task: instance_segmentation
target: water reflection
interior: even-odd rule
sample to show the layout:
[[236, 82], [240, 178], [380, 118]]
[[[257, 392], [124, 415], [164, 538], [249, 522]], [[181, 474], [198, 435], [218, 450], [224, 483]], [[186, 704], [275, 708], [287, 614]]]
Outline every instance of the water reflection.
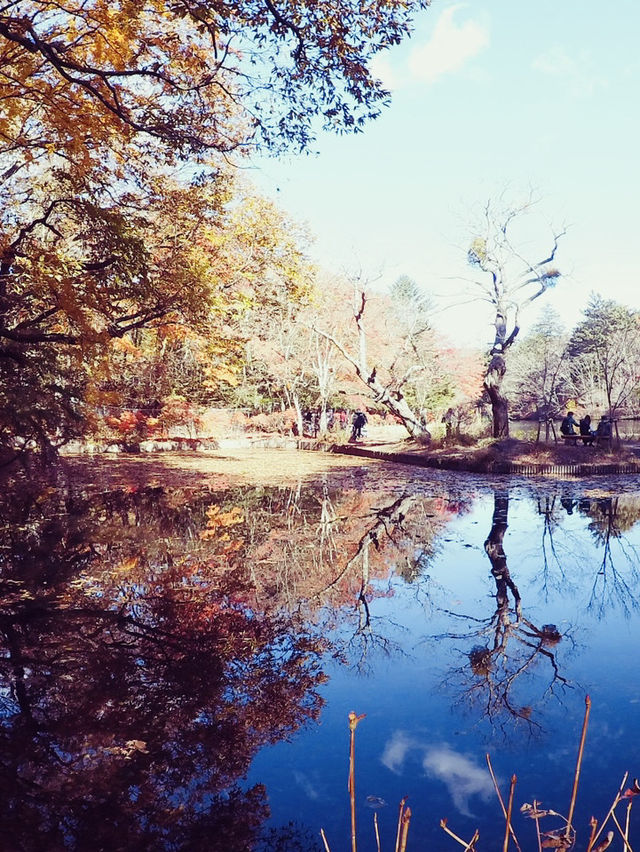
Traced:
[[[471, 627], [464, 633], [444, 633], [438, 639], [464, 640], [467, 645], [474, 643], [465, 653], [469, 661], [454, 671], [448, 679], [457, 681], [458, 688], [462, 688], [461, 701], [473, 704], [493, 725], [504, 727], [505, 719], [525, 723], [531, 728], [539, 724], [534, 718], [532, 703], [524, 703], [521, 681], [528, 680], [523, 693], [528, 697], [532, 696], [531, 678], [545, 679], [541, 700], [545, 700], [554, 694], [557, 687], [566, 687], [569, 681], [560, 673], [555, 650], [563, 637], [554, 623], [538, 625], [524, 615], [521, 594], [509, 570], [504, 545], [504, 537], [508, 527], [509, 490], [495, 490], [491, 529], [483, 547], [491, 565], [491, 574], [495, 583], [495, 611], [489, 616], [456, 614]], [[544, 664], [548, 665], [549, 673], [544, 673]], [[543, 664], [542, 676], [538, 664]]]
[[264, 786], [243, 789], [239, 783], [257, 750], [288, 735], [321, 710], [317, 688], [324, 678], [318, 665], [324, 642], [284, 615], [256, 608], [244, 563], [242, 542], [233, 534], [242, 510], [213, 502], [207, 493], [190, 502], [158, 489], [110, 492], [86, 497], [46, 484], [35, 490], [24, 483], [3, 503], [2, 574], [0, 685], [2, 750], [0, 784], [4, 849], [249, 849], [268, 813]]
[[[618, 608], [627, 616], [639, 608], [640, 566], [638, 545], [632, 542], [628, 535], [640, 519], [640, 497], [634, 494], [602, 494], [576, 495], [575, 490], [564, 490], [559, 493], [537, 498], [538, 512], [544, 519], [541, 547], [544, 570], [544, 593], [548, 593], [550, 583], [557, 591], [576, 586], [571, 576], [576, 567], [582, 575], [586, 568], [591, 574], [590, 593], [586, 608], [600, 618], [605, 617], [607, 609]], [[562, 516], [584, 518], [597, 550], [597, 560], [593, 563], [590, 558], [587, 564], [576, 564], [576, 555], [585, 549], [580, 543], [580, 535], [564, 532]], [[564, 534], [562, 543], [558, 543], [558, 533]]]
[[628, 497], [609, 496], [592, 499], [585, 499], [578, 501], [578, 510], [590, 520], [588, 527], [598, 546], [602, 548], [600, 564], [594, 578], [588, 607], [602, 617], [605, 613], [607, 606], [613, 603], [621, 606], [626, 615], [639, 608], [638, 592], [640, 577], [638, 557], [638, 548], [627, 539], [626, 535], [640, 519], [640, 500]]
[[[396, 474], [392, 484], [353, 476], [347, 484], [328, 475], [314, 483], [277, 487], [140, 486], [133, 479], [116, 488], [84, 481], [15, 482], [0, 494], [0, 793], [0, 810], [7, 849], [315, 849], [318, 826], [336, 817], [332, 798], [300, 780], [326, 771], [324, 753], [310, 757], [323, 703], [335, 701], [336, 682], [351, 678], [345, 702], [388, 722], [378, 741], [388, 745], [367, 762], [402, 779], [401, 795], [425, 783], [445, 785], [459, 814], [471, 814], [474, 797], [485, 800], [480, 759], [487, 746], [477, 737], [478, 754], [451, 747], [466, 718], [489, 733], [545, 730], [553, 707], [583, 706], [585, 648], [584, 619], [592, 626], [624, 611], [630, 619], [638, 605], [638, 496], [550, 484], [539, 494], [504, 484], [492, 491]], [[246, 783], [245, 774], [266, 745], [292, 740], [297, 749], [294, 773], [270, 786], [260, 778]], [[381, 783], [367, 792], [391, 802], [399, 798]], [[468, 785], [454, 785], [450, 778], [464, 764]], [[273, 809], [286, 816], [281, 826], [266, 825]], [[420, 772], [408, 782], [404, 776], [415, 762]], [[436, 695], [443, 669], [447, 693]], [[436, 636], [425, 654], [423, 636]]]

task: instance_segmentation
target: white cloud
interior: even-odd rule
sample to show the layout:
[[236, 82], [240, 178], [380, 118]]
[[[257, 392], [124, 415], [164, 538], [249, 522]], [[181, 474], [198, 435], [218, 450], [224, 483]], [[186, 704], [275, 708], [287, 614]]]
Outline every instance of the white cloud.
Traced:
[[410, 749], [417, 744], [407, 737], [403, 731], [395, 731], [391, 738], [386, 744], [381, 758], [381, 762], [394, 773], [399, 774], [407, 754]]
[[415, 80], [431, 83], [445, 74], [457, 71], [489, 44], [489, 30], [479, 22], [469, 19], [458, 25], [454, 20], [455, 13], [464, 6], [459, 3], [443, 11], [437, 21], [433, 32], [428, 42], [413, 49], [409, 57], [408, 64], [411, 75]]
[[487, 769], [477, 763], [470, 757], [456, 752], [448, 744], [430, 745], [410, 737], [403, 731], [395, 731], [385, 745], [381, 759], [382, 764], [396, 774], [401, 774], [405, 762], [409, 754], [417, 752], [422, 761], [422, 766], [427, 774], [440, 780], [445, 784], [456, 808], [462, 815], [471, 816], [470, 799], [476, 795], [483, 801], [489, 800], [494, 794], [493, 783]]
[[423, 761], [423, 766], [428, 773], [444, 782], [458, 811], [465, 816], [472, 816], [469, 805], [469, 801], [472, 796], [478, 796], [484, 801], [488, 801], [494, 792], [492, 780], [487, 770], [476, 763], [470, 758], [452, 750], [446, 743], [440, 746], [429, 748], [425, 754]]
[[398, 78], [387, 56], [382, 54], [376, 54], [370, 62], [370, 69], [375, 78], [379, 78], [387, 90], [394, 90], [399, 84]]
[[319, 800], [319, 794], [310, 779], [306, 774], [296, 770], [293, 773], [295, 782], [303, 791], [308, 798], [312, 800]]

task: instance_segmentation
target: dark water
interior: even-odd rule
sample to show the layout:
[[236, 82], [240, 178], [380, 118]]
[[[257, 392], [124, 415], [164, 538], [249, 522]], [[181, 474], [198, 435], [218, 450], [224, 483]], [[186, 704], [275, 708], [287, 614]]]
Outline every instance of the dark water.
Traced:
[[[278, 486], [241, 485], [202, 477], [150, 476], [149, 470], [110, 472], [106, 462], [37, 483], [19, 479], [2, 487], [0, 542], [0, 818], [2, 850], [321, 850], [320, 828], [324, 828], [332, 852], [351, 848], [347, 783], [350, 709], [366, 716], [356, 730], [356, 792], [359, 850], [376, 850], [373, 819], [377, 813], [382, 850], [394, 850], [398, 802], [407, 794], [412, 813], [408, 850], [457, 848], [438, 825], [441, 818], [467, 841], [478, 827], [481, 849], [502, 848], [503, 820], [484, 757], [489, 753], [505, 799], [511, 774], [517, 773], [514, 820], [522, 849], [536, 849], [535, 824], [518, 813], [526, 801], [567, 814], [587, 693], [592, 707], [576, 812], [577, 848], [587, 848], [589, 816], [604, 817], [626, 771], [640, 775], [640, 618], [640, 493], [628, 479], [567, 483], [449, 476], [386, 465], [344, 469]], [[563, 824], [548, 817], [542, 829]]]

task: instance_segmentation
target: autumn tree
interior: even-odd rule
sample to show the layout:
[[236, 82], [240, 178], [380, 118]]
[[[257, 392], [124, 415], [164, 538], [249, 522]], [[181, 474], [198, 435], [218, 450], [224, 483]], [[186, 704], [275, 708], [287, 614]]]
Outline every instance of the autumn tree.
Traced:
[[[45, 0], [18, 0], [0, 11], [0, 177], [0, 358], [3, 386], [33, 396], [27, 440], [42, 440], [52, 431], [42, 415], [50, 397], [61, 396], [75, 418], [94, 364], [96, 345], [182, 313], [186, 322], [205, 320], [213, 293], [204, 284], [211, 279], [211, 233], [202, 218], [218, 216], [226, 189], [225, 162], [232, 154], [261, 147], [274, 151], [284, 146], [307, 148], [319, 127], [356, 131], [388, 101], [388, 94], [367, 68], [371, 57], [409, 34], [414, 13], [428, 4], [428, 0], [363, 7], [348, 0], [297, 5], [286, 10], [249, 1], [227, 7], [220, 4], [154, 1], [145, 5], [99, 0], [61, 4]], [[43, 365], [54, 365], [50, 382]], [[196, 238], [193, 227], [197, 218], [201, 226]], [[2, 433], [15, 427], [5, 420]], [[49, 386], [47, 400], [39, 392]], [[65, 381], [56, 381], [66, 368]]]
[[[294, 316], [308, 295], [311, 272], [305, 255], [306, 233], [270, 202], [258, 195], [251, 186], [242, 182], [236, 189], [237, 195], [216, 224], [212, 224], [198, 238], [199, 249], [208, 263], [209, 300], [200, 304], [204, 319], [199, 322], [181, 322], [176, 314], [151, 328], [143, 329], [129, 341], [116, 340], [112, 343], [101, 388], [130, 407], [146, 407], [175, 393], [199, 405], [234, 404], [254, 406], [260, 399], [260, 392], [275, 394], [269, 387], [247, 389], [254, 377], [261, 386], [267, 372], [277, 372], [278, 357], [274, 351], [261, 351], [261, 341], [267, 332], [284, 331], [287, 317]], [[297, 365], [290, 372], [289, 380], [296, 381]], [[253, 401], [248, 394], [254, 391], [259, 395]]]
[[494, 341], [489, 354], [484, 379], [484, 386], [491, 403], [493, 420], [493, 437], [502, 438], [509, 436], [508, 400], [503, 391], [503, 383], [507, 365], [507, 354], [520, 332], [520, 317], [526, 308], [556, 284], [561, 274], [554, 264], [559, 242], [565, 231], [551, 231], [548, 248], [532, 259], [531, 252], [527, 247], [521, 227], [525, 216], [531, 212], [534, 202], [530, 197], [524, 203], [506, 206], [501, 202], [487, 201], [467, 253], [468, 263], [479, 276], [472, 281], [474, 297], [489, 303], [493, 314]]
[[[218, 3], [156, 0], [146, 4], [97, 0], [60, 4], [47, 0], [22, 0], [5, 6], [0, 14], [0, 44], [1, 58], [0, 95], [5, 106], [0, 131], [10, 154], [30, 152], [34, 157], [53, 149], [71, 160], [96, 157], [102, 145], [112, 146], [115, 137], [125, 144], [138, 135], [146, 146], [160, 140], [175, 156], [203, 155], [208, 151], [228, 152], [248, 143], [306, 148], [317, 124], [333, 130], [357, 130], [387, 102], [389, 94], [368, 69], [371, 58], [410, 34], [415, 13], [429, 5], [429, 0], [418, 0], [363, 6], [348, 0], [322, 0], [318, 3], [298, 2], [284, 7], [247, 0], [227, 6]], [[17, 158], [8, 168], [21, 168]]]

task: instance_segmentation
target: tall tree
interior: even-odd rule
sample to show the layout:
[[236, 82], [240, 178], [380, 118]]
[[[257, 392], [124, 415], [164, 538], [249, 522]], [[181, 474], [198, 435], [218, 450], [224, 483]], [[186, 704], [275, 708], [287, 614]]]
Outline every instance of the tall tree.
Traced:
[[[43, 437], [52, 427], [43, 428], [42, 410], [54, 408], [38, 395], [44, 386], [68, 405], [83, 397], [86, 371], [70, 392], [60, 377], [63, 364], [79, 358], [87, 368], [95, 359], [88, 347], [162, 321], [173, 311], [204, 320], [212, 297], [205, 284], [211, 277], [211, 229], [204, 219], [217, 217], [224, 203], [212, 196], [225, 193], [224, 161], [232, 152], [285, 147], [307, 148], [319, 126], [355, 132], [388, 101], [388, 94], [367, 68], [371, 57], [410, 33], [414, 13], [428, 5], [429, 0], [364, 5], [348, 0], [293, 3], [285, 9], [248, 0], [233, 4], [156, 0], [140, 5], [126, 0], [71, 0], [62, 4], [49, 0], [16, 0], [0, 9], [0, 303], [0, 360], [2, 385], [21, 386], [40, 402], [31, 409]], [[174, 187], [170, 179], [185, 162], [189, 167]], [[203, 177], [193, 178], [194, 163], [203, 168]], [[50, 378], [42, 371], [57, 359]]]
[[615, 416], [621, 409], [636, 407], [640, 388], [640, 374], [638, 368], [640, 360], [640, 345], [638, 338], [640, 319], [638, 313], [612, 300], [594, 294], [584, 312], [584, 319], [576, 326], [569, 343], [569, 351], [573, 358], [572, 370], [577, 392], [583, 394], [590, 390], [588, 377], [594, 376], [601, 396], [600, 400], [592, 398], [591, 403], [606, 404], [609, 416]]
[[572, 393], [570, 360], [566, 351], [568, 335], [560, 322], [559, 317], [552, 309], [546, 308], [538, 321], [532, 328], [529, 334], [514, 347], [509, 373], [505, 381], [505, 388], [517, 403], [520, 412], [525, 415], [535, 413], [543, 417], [554, 417], [561, 410]]
[[370, 297], [366, 288], [356, 277], [353, 282], [352, 314], [356, 335], [352, 348], [325, 329], [316, 328], [316, 332], [331, 342], [350, 365], [355, 375], [367, 388], [372, 402], [385, 408], [402, 422], [411, 437], [422, 442], [428, 442], [431, 436], [419, 412], [415, 411], [406, 395], [406, 385], [414, 372], [425, 369], [426, 365], [418, 363], [415, 356], [409, 359], [403, 357], [406, 352], [416, 346], [417, 338], [413, 328], [409, 327], [402, 333], [396, 334], [397, 328], [390, 333], [388, 328], [384, 330], [382, 351], [386, 350], [383, 362], [370, 363], [370, 345], [372, 336], [368, 334], [365, 324], [365, 310]]
[[556, 284], [561, 274], [554, 262], [560, 239], [566, 231], [552, 231], [549, 248], [540, 252], [539, 259], [532, 259], [530, 250], [521, 247], [524, 240], [517, 232], [525, 215], [531, 211], [534, 201], [530, 198], [522, 204], [510, 205], [490, 201], [485, 205], [482, 217], [467, 253], [468, 262], [479, 275], [473, 282], [476, 295], [491, 306], [495, 331], [494, 341], [489, 354], [484, 380], [484, 386], [492, 405], [493, 435], [496, 439], [509, 436], [508, 400], [503, 391], [503, 382], [507, 366], [507, 353], [520, 331], [520, 316], [529, 305]]

